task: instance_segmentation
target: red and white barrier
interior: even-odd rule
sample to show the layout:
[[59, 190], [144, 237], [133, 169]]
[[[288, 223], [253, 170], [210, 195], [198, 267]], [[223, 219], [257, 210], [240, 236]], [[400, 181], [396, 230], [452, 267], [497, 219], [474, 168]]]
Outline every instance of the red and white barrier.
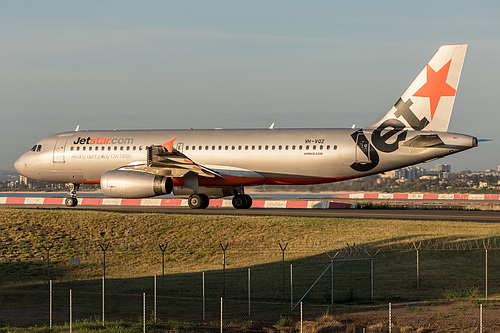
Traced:
[[333, 197], [340, 199], [368, 199], [391, 200], [395, 199], [398, 200], [448, 200], [485, 201], [483, 200], [492, 201], [496, 201], [500, 200], [500, 195], [496, 194], [448, 194], [426, 193], [353, 193], [351, 194], [346, 194], [336, 195]]
[[[141, 206], [164, 207], [188, 207], [188, 199], [165, 198], [129, 199], [103, 198], [92, 198], [78, 197], [78, 205], [85, 206]], [[355, 208], [354, 204], [323, 201], [281, 200], [253, 200], [252, 208], [291, 208], [314, 209], [346, 209]], [[0, 204], [9, 205], [64, 205], [65, 198], [39, 197], [0, 197]], [[210, 203], [209, 207], [232, 207], [232, 201], [227, 199], [212, 199]]]

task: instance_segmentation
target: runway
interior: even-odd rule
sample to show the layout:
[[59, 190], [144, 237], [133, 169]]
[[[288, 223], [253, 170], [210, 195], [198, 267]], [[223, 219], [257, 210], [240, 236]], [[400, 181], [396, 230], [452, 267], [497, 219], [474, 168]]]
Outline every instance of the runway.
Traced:
[[394, 209], [306, 209], [266, 208], [253, 208], [246, 210], [239, 210], [232, 208], [210, 207], [203, 210], [193, 210], [185, 207], [121, 206], [89, 206], [70, 208], [63, 205], [54, 205], [49, 207], [37, 205], [29, 205], [25, 204], [21, 205], [10, 204], [8, 205], [0, 205], [0, 207], [4, 207], [28, 209], [50, 209], [73, 210], [93, 210], [108, 211], [128, 213], [142, 213], [146, 212], [151, 213], [174, 214], [219, 215], [239, 215], [262, 216], [288, 216], [305, 217], [328, 218], [350, 218], [373, 219], [393, 219], [416, 220], [436, 220], [469, 221], [491, 223], [495, 223], [500, 222], [500, 212], [496, 211], [479, 211], [420, 209], [410, 209], [406, 210]]

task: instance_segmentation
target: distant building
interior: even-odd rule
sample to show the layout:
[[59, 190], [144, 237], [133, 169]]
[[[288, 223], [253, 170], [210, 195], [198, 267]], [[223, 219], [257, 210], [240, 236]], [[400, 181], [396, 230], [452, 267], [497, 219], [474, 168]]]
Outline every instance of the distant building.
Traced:
[[394, 177], [397, 179], [414, 179], [419, 178], [425, 174], [425, 169], [422, 168], [417, 166], [412, 166], [404, 168], [396, 170], [395, 169]]

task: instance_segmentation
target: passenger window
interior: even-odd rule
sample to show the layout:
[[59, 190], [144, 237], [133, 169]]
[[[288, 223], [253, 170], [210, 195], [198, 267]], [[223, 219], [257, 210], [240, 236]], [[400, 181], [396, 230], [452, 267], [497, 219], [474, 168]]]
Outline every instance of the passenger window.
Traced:
[[246, 150], [248, 150], [248, 146], [246, 144], [245, 149]]
[[229, 150], [227, 149], [229, 148], [226, 144], [225, 149], [225, 150]]
[[235, 146], [233, 145], [231, 149], [234, 150], [235, 150]]
[[122, 146], [120, 146], [120, 150], [123, 151], [124, 147]]
[[238, 145], [238, 150], [241, 150], [242, 148], [241, 144], [239, 147]]
[[202, 146], [200, 145], [198, 148], [198, 150], [202, 150]]
[[252, 150], [255, 150], [255, 145], [252, 145]]
[[265, 150], [268, 150], [269, 146], [267, 144], [265, 147]]
[[117, 146], [114, 146], [114, 147], [115, 152], [118, 148]]
[[309, 150], [309, 145], [306, 145], [305, 150]]
[[136, 146], [133, 146], [133, 150], [135, 151], [136, 150]]
[[299, 145], [299, 150], [302, 150], [302, 145]]
[[74, 149], [73, 145], [71, 148], [70, 146], [70, 150], [73, 151]]
[[337, 145], [334, 145], [334, 150], [337, 150]]
[[195, 150], [197, 148], [194, 146], [192, 146], [192, 150]]
[[80, 149], [79, 145], [76, 149], [78, 152]]
[[282, 150], [282, 146], [281, 145], [277, 148], [280, 150]]
[[295, 150], [296, 146], [294, 144], [292, 147], [292, 150]]
[[212, 150], [215, 150], [215, 146], [212, 146]]
[[111, 146], [108, 146], [108, 151], [112, 150], [111, 149]]
[[315, 150], [316, 149], [316, 145], [313, 145], [312, 149]]
[[323, 150], [323, 145], [320, 145], [319, 148], [321, 150]]
[[82, 150], [85, 151], [86, 150], [86, 146], [83, 146]]
[[209, 148], [209, 146], [205, 146], [205, 150], [208, 150]]
[[285, 150], [288, 150], [289, 148], [289, 146], [287, 144], [285, 147]]
[[260, 144], [258, 147], [259, 150], [262, 150], [262, 146]]
[[189, 146], [186, 145], [186, 150], [189, 150]]
[[89, 146], [89, 151], [92, 151], [92, 146]]
[[139, 146], [139, 150], [142, 150], [142, 146]]
[[218, 146], [218, 150], [222, 150], [222, 146]]
[[126, 149], [128, 152], [130, 150], [130, 146], [127, 146]]

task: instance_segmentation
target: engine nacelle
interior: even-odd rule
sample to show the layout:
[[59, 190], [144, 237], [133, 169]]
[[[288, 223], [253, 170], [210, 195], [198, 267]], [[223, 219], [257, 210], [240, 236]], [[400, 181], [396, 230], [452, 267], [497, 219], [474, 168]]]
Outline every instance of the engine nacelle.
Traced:
[[171, 178], [137, 171], [123, 170], [106, 171], [101, 177], [100, 182], [102, 192], [106, 197], [123, 198], [145, 198], [172, 193], [173, 184]]

